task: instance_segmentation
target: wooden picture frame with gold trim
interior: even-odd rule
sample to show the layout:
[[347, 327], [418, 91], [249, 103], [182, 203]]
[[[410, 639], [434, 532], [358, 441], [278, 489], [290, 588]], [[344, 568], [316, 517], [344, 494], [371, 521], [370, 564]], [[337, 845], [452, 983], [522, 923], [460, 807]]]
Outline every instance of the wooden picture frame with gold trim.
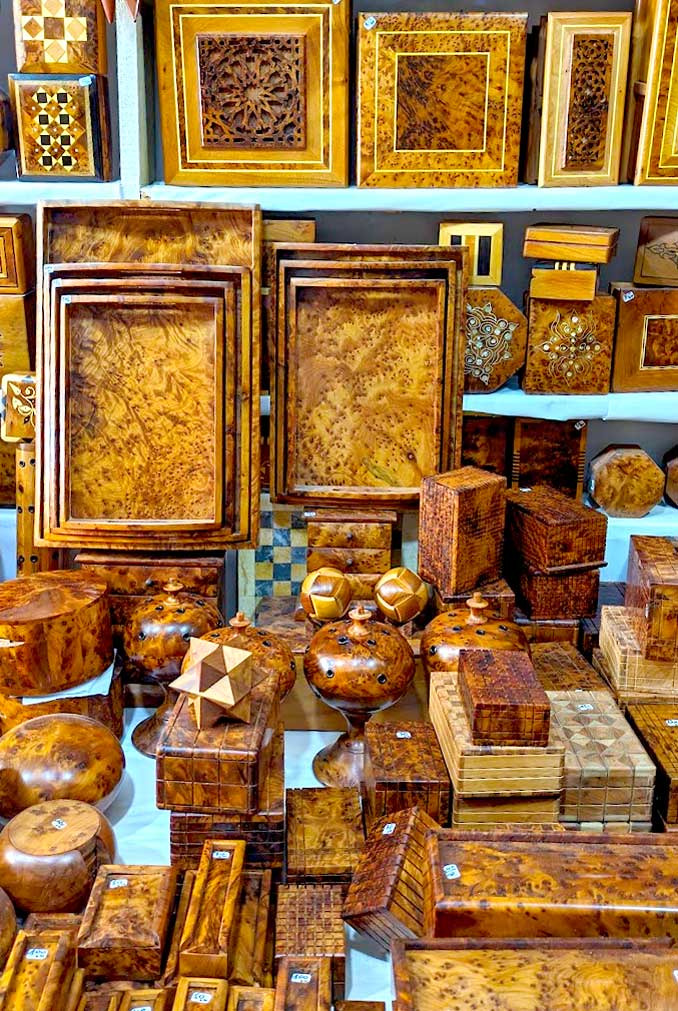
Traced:
[[469, 250], [469, 285], [492, 286], [500, 286], [502, 281], [503, 253], [503, 224], [491, 222], [468, 223], [464, 222], [440, 222], [438, 240], [440, 245], [460, 245], [467, 246]]

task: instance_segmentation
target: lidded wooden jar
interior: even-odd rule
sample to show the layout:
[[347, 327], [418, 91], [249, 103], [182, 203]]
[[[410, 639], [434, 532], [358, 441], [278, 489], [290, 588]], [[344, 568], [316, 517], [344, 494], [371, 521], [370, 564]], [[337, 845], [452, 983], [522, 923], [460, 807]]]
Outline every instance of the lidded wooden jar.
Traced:
[[475, 591], [464, 607], [460, 606], [437, 615], [426, 627], [421, 638], [421, 659], [428, 680], [432, 671], [457, 671], [460, 650], [471, 649], [524, 651], [530, 653], [529, 643], [522, 629], [515, 623], [487, 610], [488, 604], [479, 591]]
[[362, 778], [364, 750], [364, 726], [373, 714], [394, 704], [406, 693], [414, 678], [415, 662], [411, 647], [396, 628], [375, 620], [371, 612], [360, 607], [349, 612], [347, 619], [330, 623], [315, 633], [304, 655], [304, 673], [313, 692], [327, 704], [343, 713], [350, 731], [342, 735], [336, 743], [320, 752], [314, 760], [313, 767], [316, 777], [326, 785], [351, 786], [359, 784]]
[[200, 637], [219, 644], [226, 644], [250, 652], [253, 657], [253, 665], [257, 673], [257, 681], [274, 674], [278, 676], [280, 688], [281, 700], [288, 695], [296, 680], [296, 664], [291, 650], [283, 640], [263, 629], [254, 628], [242, 612], [238, 612], [229, 622], [227, 626], [214, 629]]

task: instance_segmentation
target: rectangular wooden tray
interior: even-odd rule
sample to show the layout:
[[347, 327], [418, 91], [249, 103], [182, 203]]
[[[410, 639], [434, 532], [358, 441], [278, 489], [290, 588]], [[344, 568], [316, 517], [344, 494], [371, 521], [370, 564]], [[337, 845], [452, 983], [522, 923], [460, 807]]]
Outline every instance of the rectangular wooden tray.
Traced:
[[232, 964], [237, 937], [236, 917], [239, 909], [245, 849], [243, 840], [236, 841], [211, 839], [205, 842], [199, 867], [195, 879], [181, 937], [179, 953], [179, 970], [181, 975], [199, 975], [225, 979]]
[[0, 1008], [5, 1011], [65, 1011], [69, 989], [75, 968], [75, 952], [72, 934], [65, 931], [30, 931], [20, 930], [16, 936], [0, 980]]

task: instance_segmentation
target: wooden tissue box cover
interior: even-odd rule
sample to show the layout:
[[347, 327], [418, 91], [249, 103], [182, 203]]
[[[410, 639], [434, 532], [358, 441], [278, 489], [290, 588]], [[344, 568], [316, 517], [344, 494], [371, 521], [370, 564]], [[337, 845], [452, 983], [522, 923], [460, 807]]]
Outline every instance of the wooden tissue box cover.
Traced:
[[396, 992], [394, 1011], [429, 1011], [433, 1008], [448, 1011], [468, 1011], [470, 992], [475, 1006], [484, 1009], [519, 1009], [523, 1011], [568, 1011], [585, 1008], [595, 990], [596, 1011], [617, 1011], [621, 1008], [639, 1008], [650, 1005], [658, 1009], [671, 1007], [675, 989], [674, 960], [670, 949], [641, 941], [633, 943], [598, 938], [566, 939], [529, 939], [518, 942], [500, 939], [408, 940], [395, 942], [393, 949], [393, 968]]
[[177, 878], [176, 870], [163, 866], [104, 865], [99, 870], [85, 910], [77, 941], [77, 965], [85, 970], [88, 978], [147, 980], [159, 978], [162, 968], [162, 960], [169, 929]]
[[631, 616], [641, 650], [648, 660], [670, 661], [678, 659], [678, 537], [656, 537], [631, 535], [626, 590], [624, 603], [627, 608], [633, 609]]
[[468, 833], [444, 829], [428, 833], [424, 929], [427, 936], [510, 937], [562, 936], [659, 937], [678, 937], [677, 863], [675, 846], [665, 844], [666, 836], [536, 832]]
[[332, 982], [331, 959], [319, 956], [289, 956], [280, 959], [276, 985], [274, 1011], [330, 1011], [332, 1003]]
[[610, 262], [616, 253], [619, 232], [618, 228], [607, 227], [557, 224], [534, 224], [526, 228], [523, 247], [523, 256], [527, 258], [562, 261], [605, 264]]
[[66, 1011], [66, 1001], [75, 966], [74, 940], [70, 933], [59, 931], [33, 931], [19, 930], [0, 978], [0, 1008], [4, 1011]]
[[641, 699], [669, 700], [675, 697], [678, 686], [678, 659], [666, 661], [650, 660], [644, 657], [637, 634], [633, 610], [626, 607], [606, 606], [602, 608], [600, 634], [600, 649], [605, 661], [606, 673], [615, 692], [629, 700], [634, 693]]
[[536, 486], [527, 491], [510, 490], [506, 493], [507, 505], [506, 530], [507, 552], [520, 560], [521, 565], [539, 573], [555, 574], [585, 563], [601, 565], [604, 558], [607, 526], [607, 517], [547, 486]]
[[601, 677], [571, 643], [556, 643], [535, 643], [531, 645], [531, 658], [536, 676], [546, 692], [607, 691], [605, 683]]
[[647, 822], [651, 821], [655, 776], [655, 767], [638, 737], [626, 720], [609, 691], [574, 690], [549, 692], [552, 716], [565, 747], [565, 784], [561, 802], [560, 820], [564, 822], [600, 822], [604, 823]]
[[451, 782], [434, 728], [426, 722], [378, 723], [369, 721], [365, 731], [365, 753], [363, 802], [366, 821], [369, 827], [375, 818], [381, 818], [406, 808], [416, 806], [427, 813], [439, 824], [446, 825], [450, 817]]
[[426, 832], [437, 827], [435, 821], [419, 808], [410, 808], [378, 820], [369, 831], [364, 850], [353, 877], [343, 908], [343, 919], [358, 931], [366, 934], [379, 946], [388, 951], [391, 940], [396, 938], [421, 936], [423, 928], [423, 914], [425, 859], [424, 843]]
[[191, 895], [180, 943], [179, 968], [181, 975], [200, 975], [226, 979], [233, 955], [237, 933], [235, 920], [239, 905], [245, 849], [244, 841], [208, 840], [205, 844]]
[[461, 702], [456, 682], [449, 674], [433, 673], [431, 677], [429, 704], [431, 720], [437, 734], [456, 795], [467, 797], [551, 795], [559, 794], [563, 786], [564, 763], [564, 747], [552, 725], [547, 747], [515, 747], [476, 745], [472, 742], [469, 724]]
[[548, 699], [536, 676], [528, 655], [524, 652], [480, 650], [461, 650], [459, 658], [458, 675], [460, 694], [469, 722], [473, 744], [516, 746], [547, 746], [549, 737], [550, 707]]
[[178, 981], [177, 989], [172, 1011], [195, 1011], [198, 1007], [207, 1006], [210, 1011], [226, 1011], [228, 995], [228, 984], [225, 980], [210, 978], [188, 977], [181, 977]]
[[290, 883], [349, 883], [364, 845], [363, 821], [358, 788], [325, 787], [327, 788], [291, 789], [286, 790], [286, 880]]
[[[463, 468], [423, 479], [420, 499], [418, 571], [422, 578], [431, 583], [445, 596], [475, 588], [480, 583], [498, 578], [501, 574], [502, 549], [505, 513], [505, 478], [474, 467]], [[468, 551], [469, 539], [473, 539], [474, 551]]]
[[231, 962], [228, 972], [229, 982], [247, 986], [259, 986], [266, 985], [268, 979], [272, 979], [272, 960], [268, 956], [270, 934], [272, 929], [271, 912], [272, 873], [270, 869], [264, 870], [246, 870], [242, 872], [242, 884], [239, 903], [235, 919], [236, 930]]
[[678, 823], [678, 705], [675, 701], [666, 703], [630, 704], [626, 711], [627, 718], [643, 743], [656, 767], [656, 782], [655, 801], [656, 809], [666, 823], [673, 825]]
[[265, 779], [269, 768], [278, 719], [279, 695], [277, 676], [270, 676], [254, 687], [251, 694], [251, 723], [221, 721], [214, 727], [198, 730], [186, 695], [180, 696], [159, 743], [157, 753], [157, 790], [156, 801], [159, 808], [200, 812], [222, 812], [231, 811], [245, 814], [259, 811], [265, 796]]

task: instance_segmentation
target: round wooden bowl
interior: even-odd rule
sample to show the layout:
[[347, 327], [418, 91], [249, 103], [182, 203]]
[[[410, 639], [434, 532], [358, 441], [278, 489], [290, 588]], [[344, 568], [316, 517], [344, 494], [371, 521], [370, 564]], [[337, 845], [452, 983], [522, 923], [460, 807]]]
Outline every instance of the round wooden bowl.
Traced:
[[4, 889], [16, 907], [28, 912], [78, 912], [85, 905], [99, 866], [113, 861], [115, 850], [113, 830], [104, 816], [95, 808], [80, 801], [57, 800], [42, 803], [27, 809], [14, 817], [0, 833], [0, 888]]
[[28, 807], [49, 800], [69, 799], [82, 801], [104, 810], [115, 797], [124, 772], [125, 760], [121, 746], [113, 733], [97, 721], [76, 715], [56, 714], [35, 717], [10, 730], [0, 738], [0, 817], [11, 818]]

